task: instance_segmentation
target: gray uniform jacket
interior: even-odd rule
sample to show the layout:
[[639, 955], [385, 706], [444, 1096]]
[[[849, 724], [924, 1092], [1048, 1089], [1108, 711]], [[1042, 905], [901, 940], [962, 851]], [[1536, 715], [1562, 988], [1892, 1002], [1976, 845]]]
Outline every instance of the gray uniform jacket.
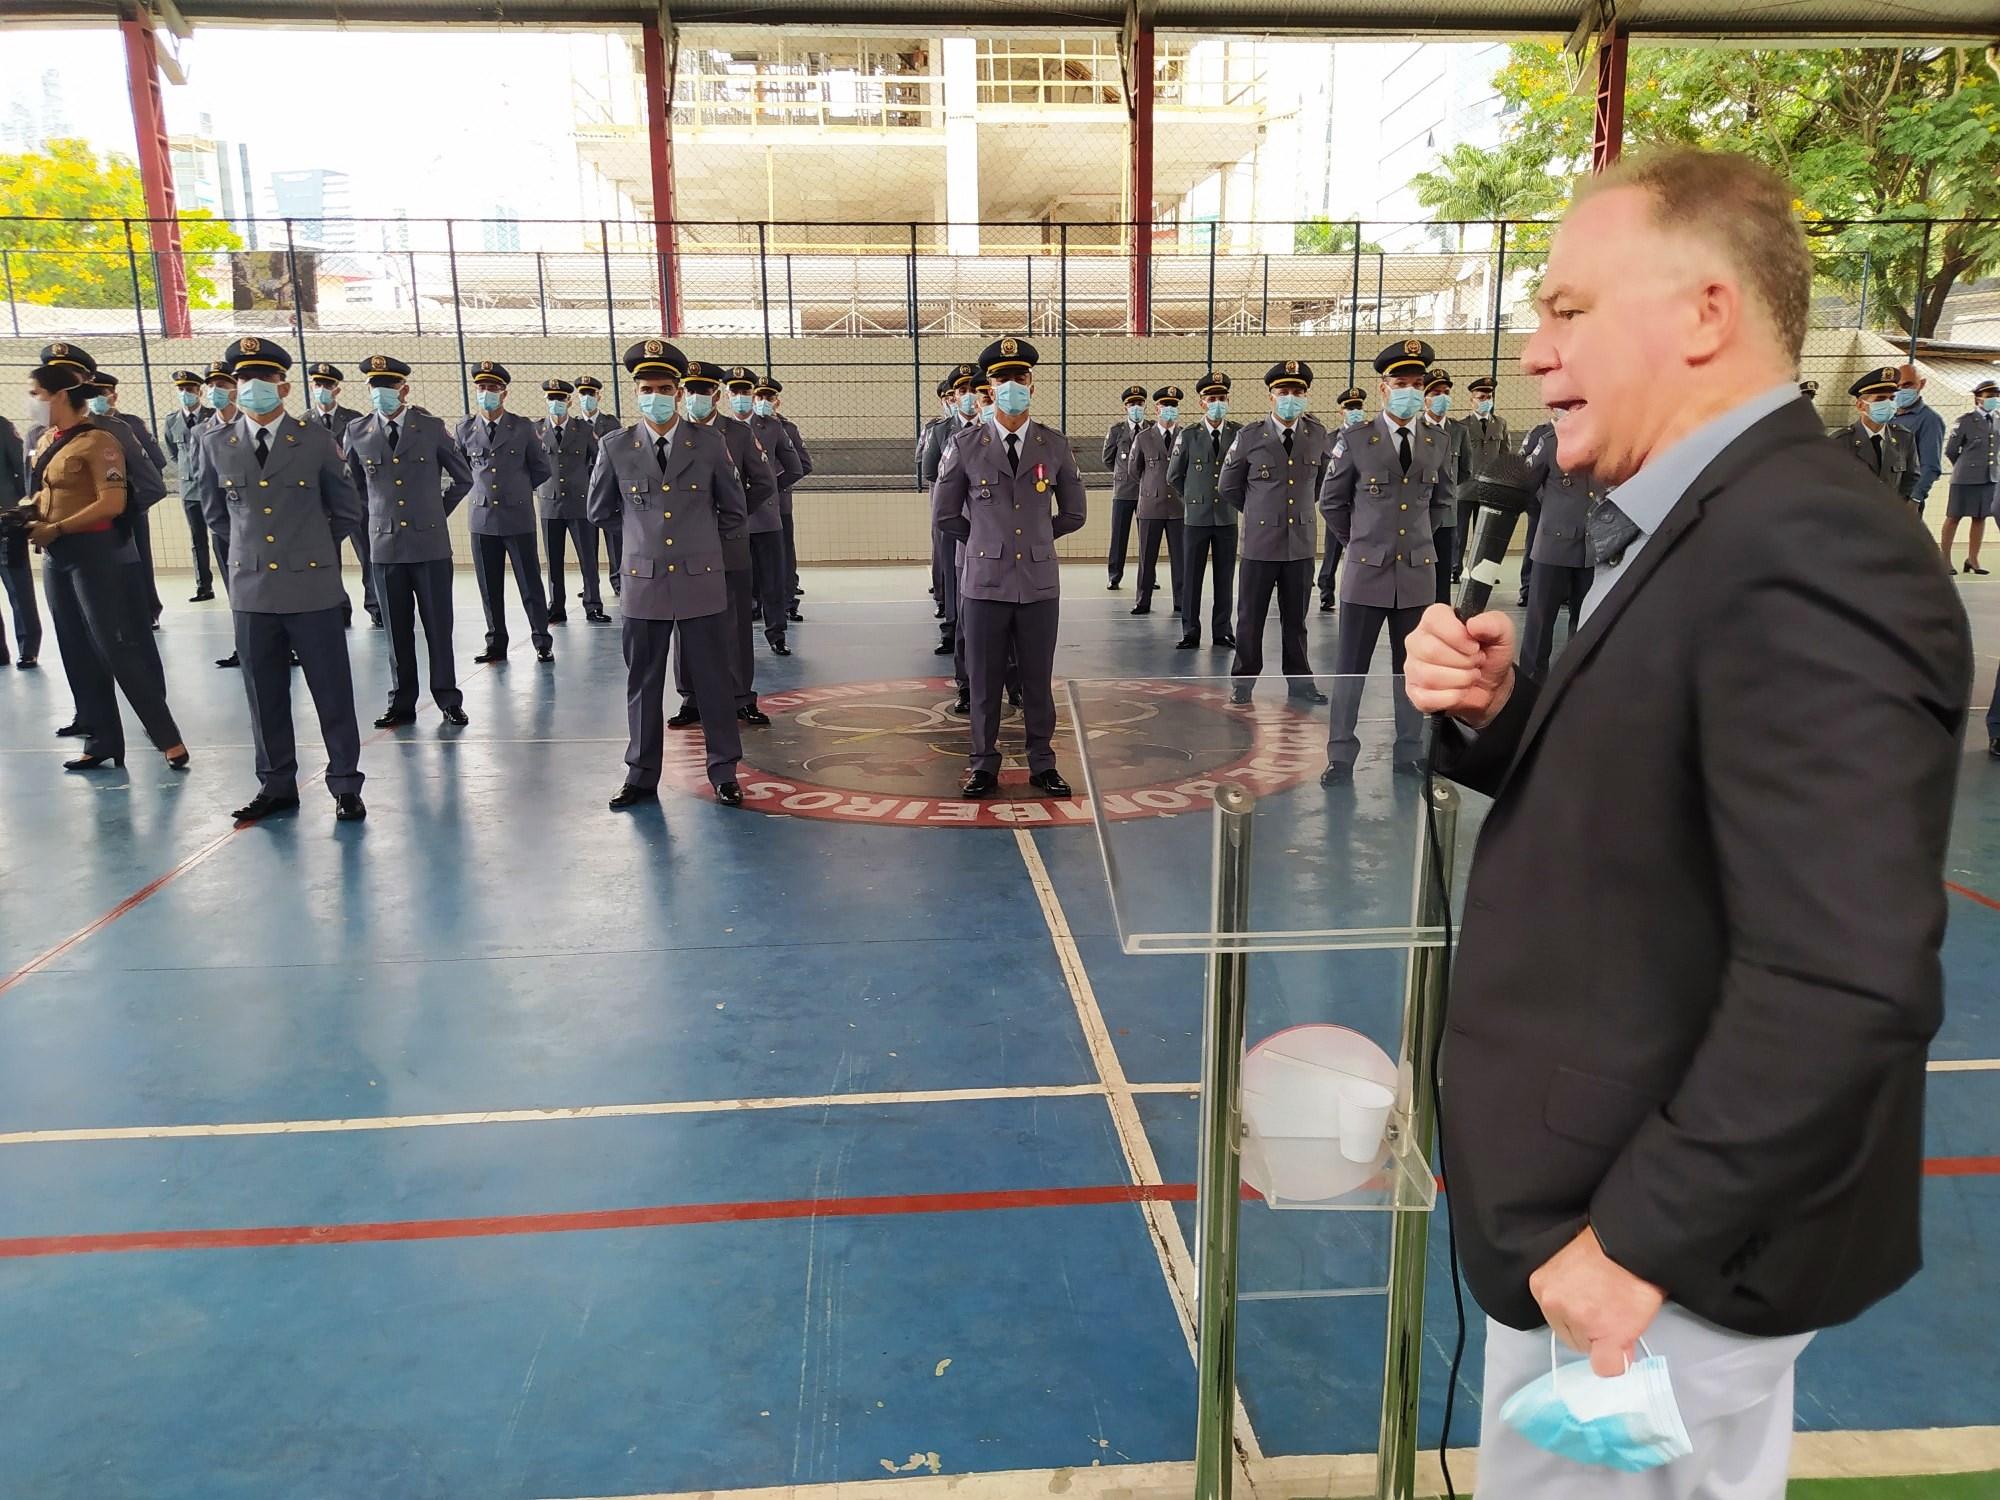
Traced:
[[681, 419], [671, 427], [664, 473], [656, 460], [656, 434], [642, 422], [601, 439], [590, 487], [588, 517], [596, 525], [622, 524], [622, 612], [631, 619], [682, 620], [720, 614], [727, 606], [724, 541], [743, 532], [747, 521], [746, 500], [736, 463], [722, 434]]
[[203, 409], [197, 408], [191, 411], [178, 410], [169, 415], [163, 423], [165, 448], [177, 487], [183, 494], [189, 494], [188, 465], [191, 459], [195, 435], [211, 413]]
[[[774, 416], [766, 417], [753, 414], [740, 420], [746, 425], [769, 456], [776, 473], [780, 495], [789, 490], [805, 473], [804, 466], [781, 420]], [[748, 529], [752, 535], [774, 532], [781, 530], [782, 502], [774, 496], [774, 503], [756, 507], [749, 512]]]
[[469, 416], [458, 423], [453, 437], [474, 473], [474, 489], [471, 498], [470, 531], [475, 535], [506, 535], [533, 533], [536, 529], [535, 491], [554, 473], [532, 422], [520, 415], [503, 411], [492, 421], [497, 430], [493, 438], [488, 438], [489, 419], [483, 414]]
[[[802, 469], [801, 479], [810, 476], [814, 467], [813, 460], [796, 424], [779, 414], [776, 419], [783, 427], [792, 444]], [[780, 512], [784, 517], [793, 514], [793, 488], [786, 487], [780, 490]]]
[[1023, 427], [1018, 472], [1008, 469], [1004, 430], [992, 422], [952, 443], [933, 493], [933, 519], [937, 530], [962, 542], [961, 597], [1019, 604], [1056, 600], [1061, 595], [1056, 540], [1081, 528], [1086, 522], [1085, 490], [1067, 436], [1032, 420]]
[[169, 458], [156, 440], [144, 420], [134, 415], [113, 409], [108, 415], [116, 418], [130, 429], [144, 454], [154, 467], [163, 473], [169, 464]]
[[291, 614], [338, 607], [344, 599], [335, 538], [358, 534], [364, 522], [363, 504], [331, 435], [317, 424], [302, 423], [288, 413], [270, 425], [269, 459], [261, 470], [256, 462], [253, 426], [248, 419], [202, 428], [195, 465], [195, 485], [209, 530], [228, 537], [229, 601], [237, 612]]
[[1974, 411], [1960, 415], [1947, 440], [1944, 454], [1952, 463], [1950, 483], [1960, 485], [2000, 484], [2000, 412], [1992, 415]]
[[984, 425], [977, 416], [969, 421], [961, 417], [953, 417], [939, 424], [931, 431], [922, 459], [920, 474], [927, 489], [934, 485], [941, 471], [945, 453], [961, 433]]
[[1474, 414], [1452, 420], [1464, 428], [1469, 449], [1471, 472], [1474, 477], [1487, 471], [1493, 459], [1503, 452], [1512, 452], [1511, 432], [1505, 419], [1496, 414], [1483, 419]]
[[1226, 420], [1213, 432], [1204, 421], [1181, 426], [1168, 465], [1167, 480], [1181, 496], [1185, 509], [1184, 522], [1191, 527], [1236, 526], [1237, 510], [1222, 501], [1218, 487], [1223, 458], [1231, 449], [1242, 424]]
[[[121, 413], [108, 413], [104, 417], [87, 417], [87, 424], [109, 432], [117, 438], [126, 461], [129, 485], [128, 506], [135, 511], [147, 511], [167, 494], [163, 472], [164, 454], [156, 462], [153, 456], [160, 451], [141, 425]], [[27, 435], [27, 452], [32, 453], [44, 429], [37, 427]]]
[[587, 421], [593, 432], [601, 439], [605, 434], [621, 430], [622, 424], [617, 416], [601, 409], [597, 413], [577, 419]]
[[589, 484], [599, 440], [586, 422], [568, 418], [558, 426], [547, 417], [534, 422], [534, 431], [554, 471], [536, 490], [538, 512], [543, 520], [580, 520], [585, 517]]
[[0, 508], [13, 507], [27, 495], [27, 470], [26, 451], [20, 435], [12, 423], [4, 417], [0, 417]]
[[1103, 447], [1103, 462], [1111, 470], [1114, 501], [1136, 501], [1136, 484], [1126, 472], [1126, 460], [1140, 427], [1135, 427], [1128, 417], [1117, 422], [1108, 430]]
[[1125, 458], [1127, 474], [1136, 496], [1138, 519], [1154, 521], [1183, 520], [1184, 509], [1179, 495], [1171, 485], [1168, 471], [1174, 437], [1162, 431], [1157, 421], [1145, 425], [1135, 436]]
[[1474, 474], [1471, 439], [1460, 424], [1448, 419], [1440, 423], [1432, 423], [1427, 417], [1419, 417], [1417, 425], [1447, 439], [1452, 447], [1446, 470], [1448, 485], [1448, 505], [1444, 527], [1455, 528], [1457, 524], [1457, 503], [1462, 493], [1469, 493], [1469, 482]]
[[1831, 435], [1830, 441], [1841, 447], [1901, 497], [1905, 473], [1915, 464], [1914, 446], [1910, 434], [1893, 426], [1884, 427], [1879, 434], [1882, 439], [1881, 463], [1878, 467], [1871, 436], [1858, 419]]
[[385, 420], [379, 416], [359, 418], [342, 434], [349, 473], [365, 501], [373, 564], [450, 561], [452, 552], [446, 519], [474, 487], [471, 469], [440, 418], [407, 411], [398, 416], [398, 444], [393, 451], [388, 445]]
[[[751, 516], [769, 509], [777, 497], [777, 472], [769, 456], [747, 423], [730, 415], [717, 412], [707, 425], [722, 434], [745, 494], [746, 509]], [[747, 570], [752, 566], [748, 527], [736, 534], [723, 537], [725, 569], [731, 571]]]
[[1448, 434], [1419, 420], [1410, 424], [1412, 462], [1407, 475], [1401, 469], [1394, 422], [1385, 414], [1347, 431], [1335, 445], [1318, 498], [1332, 537], [1345, 549], [1338, 596], [1342, 601], [1382, 608], [1404, 608], [1436, 602], [1434, 534], [1450, 509], [1452, 444]]
[[1324, 426], [1308, 414], [1295, 423], [1292, 455], [1287, 458], [1280, 425], [1273, 416], [1242, 428], [1226, 454], [1218, 486], [1221, 498], [1245, 517], [1241, 557], [1249, 561], [1310, 561], [1316, 554], [1318, 528], [1312, 508], [1335, 443]]
[[309, 407], [307, 415], [301, 420], [309, 424], [320, 426], [334, 437], [337, 446], [345, 453], [344, 445], [346, 435], [354, 423], [367, 414], [355, 409], [337, 405], [323, 412], [318, 407]]
[[1532, 473], [1534, 498], [1531, 507], [1538, 518], [1530, 559], [1538, 565], [1584, 568], [1594, 565], [1586, 528], [1588, 512], [1601, 495], [1588, 473], [1571, 473], [1558, 465], [1555, 427], [1543, 422], [1530, 432], [1522, 454]]

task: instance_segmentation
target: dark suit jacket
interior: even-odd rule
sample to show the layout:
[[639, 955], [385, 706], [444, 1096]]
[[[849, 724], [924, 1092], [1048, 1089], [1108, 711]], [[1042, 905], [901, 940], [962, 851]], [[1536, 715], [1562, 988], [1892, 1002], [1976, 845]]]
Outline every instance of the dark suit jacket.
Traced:
[[1698, 477], [1539, 686], [1520, 676], [1501, 715], [1479, 735], [1443, 728], [1436, 761], [1441, 772], [1495, 797], [1471, 872], [1442, 1062], [1443, 1167], [1466, 1277], [1485, 1310], [1518, 1329], [1541, 1324], [1528, 1276], [1589, 1222], [1612, 1258], [1700, 1317], [1743, 1333], [1771, 1337], [1849, 1320], [1917, 1271], [1926, 1048], [1942, 1017], [1943, 868], [1972, 661], [1966, 620], [1934, 545], [1797, 402], [1752, 426]]

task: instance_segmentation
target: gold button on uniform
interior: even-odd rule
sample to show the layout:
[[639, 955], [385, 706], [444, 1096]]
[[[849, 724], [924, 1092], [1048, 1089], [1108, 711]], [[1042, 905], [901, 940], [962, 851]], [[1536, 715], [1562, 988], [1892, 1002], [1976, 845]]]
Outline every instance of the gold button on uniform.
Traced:
[[269, 515], [274, 513], [272, 507], [263, 507], [263, 514]]
[[269, 570], [274, 571], [278, 570], [278, 565], [276, 562], [272, 562], [267, 565]]
[[258, 481], [259, 487], [269, 487], [269, 481], [267, 480], [261, 479]]
[[267, 534], [266, 539], [267, 543], [275, 543], [275, 535]]
[[675, 543], [673, 538], [670, 537], [665, 539], [665, 545], [669, 547], [673, 546]]
[[672, 564], [668, 564], [668, 572], [672, 573], [676, 571], [676, 566]]

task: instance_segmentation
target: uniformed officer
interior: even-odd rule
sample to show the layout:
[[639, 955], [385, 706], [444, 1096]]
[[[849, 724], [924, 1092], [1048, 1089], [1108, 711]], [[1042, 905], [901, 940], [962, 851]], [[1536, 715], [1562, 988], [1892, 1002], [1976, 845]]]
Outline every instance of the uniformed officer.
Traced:
[[1072, 795], [1055, 764], [1053, 670], [1060, 614], [1060, 573], [1055, 542], [1086, 524], [1086, 496], [1073, 452], [1064, 434], [1031, 420], [1029, 410], [1038, 351], [1027, 340], [1006, 336], [982, 350], [980, 362], [994, 389], [995, 420], [953, 442], [935, 489], [934, 514], [939, 529], [964, 542], [960, 634], [969, 672], [971, 751], [962, 790], [967, 797], [986, 797], [998, 791], [1000, 702], [1010, 651], [1018, 662], [1024, 697], [1023, 715], [1031, 785], [1058, 798]]
[[473, 487], [471, 469], [440, 418], [409, 408], [409, 364], [392, 356], [376, 353], [361, 363], [374, 414], [356, 419], [343, 435], [349, 471], [366, 504], [377, 599], [385, 611], [392, 652], [392, 686], [386, 711], [373, 722], [379, 729], [415, 722], [418, 681], [415, 639], [416, 617], [421, 616], [427, 646], [431, 695], [446, 722], [460, 727], [468, 723], [453, 659], [453, 562], [447, 519]]
[[1156, 587], [1159, 546], [1164, 536], [1168, 548], [1173, 609], [1177, 615], [1182, 608], [1184, 507], [1179, 495], [1168, 482], [1167, 471], [1176, 434], [1183, 391], [1178, 385], [1166, 385], [1153, 392], [1154, 419], [1137, 430], [1124, 457], [1128, 482], [1134, 493], [1139, 526], [1138, 599], [1131, 614], [1147, 616]]
[[326, 783], [341, 821], [362, 820], [360, 744], [341, 608], [343, 595], [335, 537], [356, 532], [365, 522], [364, 508], [331, 434], [317, 423], [301, 422], [284, 411], [293, 357], [273, 340], [247, 336], [233, 342], [224, 355], [243, 414], [236, 421], [204, 428], [197, 439], [196, 482], [211, 531], [225, 538], [228, 589], [255, 742], [259, 792], [231, 816], [249, 822], [298, 805], [297, 762], [291, 708], [290, 665], [295, 652], [315, 705], [329, 759]]
[[949, 374], [939, 379], [934, 392], [939, 404], [938, 410], [924, 422], [917, 435], [913, 453], [913, 471], [918, 489], [927, 493], [929, 487], [924, 476], [925, 458], [934, 432], [941, 426], [950, 422], [954, 414], [954, 400], [952, 386], [952, 378]]
[[[18, 532], [6, 542], [10, 554], [25, 542], [45, 551], [44, 586], [63, 665], [75, 706], [75, 720], [66, 732], [85, 736], [84, 754], [63, 764], [67, 771], [122, 765], [126, 749], [116, 692], [121, 690], [171, 767], [185, 768], [189, 757], [168, 705], [162, 666], [147, 621], [134, 548], [122, 519], [128, 507], [128, 452], [107, 420], [92, 417], [87, 405], [100, 390], [96, 360], [79, 346], [58, 341], [43, 348], [29, 377], [28, 396], [40, 414], [25, 458], [14, 454], [34, 515], [24, 539]], [[23, 656], [31, 662], [40, 643], [24, 633]]]
[[566, 623], [566, 586], [562, 567], [566, 544], [573, 541], [583, 582], [579, 597], [590, 623], [610, 623], [602, 606], [599, 586], [597, 532], [587, 519], [587, 490], [598, 447], [598, 437], [585, 420], [570, 416], [574, 385], [556, 377], [543, 381], [546, 415], [535, 422], [534, 429], [554, 472], [535, 490], [548, 572], [549, 623]]
[[151, 509], [166, 495], [165, 476], [170, 461], [142, 417], [118, 409], [118, 377], [101, 369], [97, 377], [99, 393], [88, 404], [92, 417], [122, 427], [121, 440], [131, 464], [131, 487], [128, 519], [148, 610], [148, 624], [156, 630], [164, 606], [158, 595], [150, 526]]
[[[596, 376], [584, 374], [574, 381], [576, 407], [580, 418], [600, 440], [606, 433], [618, 431], [622, 424], [614, 414], [601, 410], [602, 383]], [[620, 528], [615, 525], [608, 529], [594, 527], [601, 541], [606, 570], [614, 597], [622, 591], [621, 555], [622, 535]]]
[[553, 662], [552, 639], [548, 627], [548, 604], [536, 554], [534, 493], [555, 472], [530, 421], [503, 408], [511, 376], [501, 363], [485, 359], [471, 367], [477, 411], [458, 424], [454, 437], [474, 473], [470, 526], [476, 572], [486, 620], [486, 644], [476, 663], [503, 662], [509, 646], [504, 579], [510, 562], [540, 661]]
[[709, 774], [718, 802], [738, 807], [744, 798], [736, 777], [741, 748], [731, 663], [724, 539], [742, 533], [748, 521], [744, 491], [724, 436], [681, 419], [675, 405], [689, 361], [677, 347], [657, 337], [632, 345], [623, 360], [635, 380], [641, 421], [601, 439], [587, 506], [593, 523], [622, 528], [626, 590], [622, 609], [623, 653], [627, 668], [628, 751], [626, 781], [608, 803], [613, 811], [656, 799], [664, 752], [664, 690], [673, 638], [680, 635], [700, 714]]
[[[24, 536], [0, 534], [0, 584], [4, 584], [14, 624], [14, 660], [18, 669], [35, 669], [44, 633], [36, 598], [32, 549]], [[29, 494], [27, 457], [20, 433], [8, 419], [0, 415], [0, 511], [15, 507]], [[0, 629], [0, 666], [9, 660], [5, 632]]]
[[1459, 527], [1460, 495], [1470, 493], [1470, 481], [1474, 472], [1470, 438], [1461, 424], [1448, 418], [1453, 402], [1453, 381], [1448, 371], [1436, 367], [1427, 374], [1423, 423], [1433, 434], [1444, 438], [1452, 447], [1446, 471], [1450, 494], [1444, 525], [1434, 533], [1433, 542], [1439, 558], [1436, 568], [1437, 602], [1450, 603], [1452, 582], [1460, 573], [1460, 550], [1464, 542]]
[[[1496, 380], [1490, 376], [1480, 376], [1469, 382], [1468, 391], [1473, 399], [1472, 414], [1453, 419], [1464, 428], [1470, 451], [1471, 472], [1475, 477], [1486, 472], [1501, 453], [1511, 451], [1512, 437], [1506, 420], [1495, 412]], [[1451, 583], [1456, 584], [1462, 580], [1464, 552], [1473, 542], [1472, 529], [1477, 507], [1470, 497], [1470, 489], [1463, 489], [1458, 499], [1459, 547], [1450, 576]]]
[[[195, 511], [201, 514], [201, 525], [208, 526], [195, 476], [200, 434], [212, 427], [236, 422], [242, 413], [236, 403], [236, 382], [225, 361], [217, 360], [208, 366], [203, 389], [204, 418], [194, 431], [184, 457], [181, 478], [183, 496], [193, 495]], [[208, 532], [215, 557], [215, 569], [226, 596], [229, 585], [229, 575], [226, 534], [212, 531]], [[225, 657], [214, 660], [218, 668], [235, 669], [241, 664], [234, 646]]]
[[[963, 362], [954, 366], [939, 383], [946, 400], [947, 413], [930, 431], [919, 468], [928, 498], [932, 492], [949, 445], [963, 432], [981, 426], [979, 397], [975, 388], [983, 377], [977, 365]], [[958, 542], [932, 526], [932, 573], [942, 637], [933, 654], [958, 656], [956, 632], [958, 627]]]
[[1185, 509], [1181, 585], [1183, 634], [1176, 649], [1196, 649], [1200, 644], [1203, 573], [1212, 566], [1214, 589], [1210, 636], [1215, 647], [1234, 647], [1232, 628], [1233, 588], [1237, 557], [1237, 511], [1222, 499], [1218, 486], [1223, 461], [1242, 425], [1227, 418], [1231, 378], [1226, 373], [1209, 371], [1200, 378], [1195, 389], [1204, 409], [1200, 423], [1182, 425], [1169, 461], [1167, 478], [1170, 488], [1180, 495]]
[[[1320, 613], [1333, 613], [1336, 607], [1337, 572], [1342, 550], [1327, 525], [1322, 539], [1321, 560], [1316, 580]], [[1360, 425], [1368, 419], [1365, 409], [1367, 391], [1355, 385], [1344, 390], [1338, 400], [1342, 419], [1340, 431]]]
[[[1437, 602], [1435, 535], [1450, 504], [1453, 446], [1447, 434], [1420, 421], [1434, 350], [1422, 340], [1412, 338], [1389, 345], [1374, 360], [1383, 410], [1374, 422], [1347, 431], [1335, 446], [1320, 491], [1320, 505], [1345, 553], [1346, 567], [1341, 581], [1335, 685], [1323, 786], [1351, 779], [1360, 746], [1356, 731], [1363, 687], [1382, 628], [1388, 628], [1393, 673], [1403, 673], [1406, 639], [1427, 606]], [[1394, 764], [1399, 773], [1421, 769], [1421, 718], [1397, 683], [1393, 690], [1395, 731]]]
[[[765, 639], [774, 656], [790, 656], [787, 640], [787, 610], [789, 591], [786, 583], [782, 528], [778, 502], [752, 508], [748, 520], [753, 576], [753, 619], [763, 619]], [[771, 387], [747, 367], [732, 366], [728, 375], [732, 413], [745, 422], [773, 462], [781, 491], [797, 482], [804, 469], [782, 425], [776, 420], [771, 403]]]
[[2000, 495], [2000, 384], [1987, 379], [1974, 388], [1972, 409], [1958, 418], [1944, 445], [1944, 457], [1952, 463], [1947, 518], [1942, 529], [1941, 546], [1947, 566], [1951, 567], [1951, 549], [1958, 521], [1965, 519], [1971, 523], [1964, 573], [1985, 576], [1991, 571], [1979, 566], [1978, 557], [1986, 520], [1996, 514], [1996, 495]]
[[[786, 581], [788, 586], [787, 619], [791, 622], [804, 622], [798, 602], [803, 592], [798, 567], [794, 509], [794, 488], [780, 490], [780, 518], [784, 544]], [[781, 383], [773, 379], [770, 383], [773, 389], [772, 404], [774, 417], [785, 429], [802, 470], [801, 479], [811, 476], [814, 466], [812, 457], [796, 423], [784, 413]]]
[[1103, 461], [1111, 473], [1112, 491], [1111, 533], [1107, 561], [1109, 590], [1117, 590], [1122, 584], [1132, 523], [1137, 507], [1136, 485], [1126, 471], [1125, 459], [1145, 419], [1147, 394], [1144, 385], [1133, 384], [1120, 393], [1124, 416], [1108, 428], [1103, 447]]
[[1268, 418], [1242, 429], [1226, 454], [1219, 486], [1221, 497], [1244, 516], [1232, 676], [1232, 703], [1248, 704], [1263, 664], [1263, 636], [1273, 594], [1277, 597], [1280, 621], [1281, 664], [1291, 698], [1320, 703], [1327, 700], [1310, 680], [1305, 619], [1315, 552], [1314, 498], [1335, 441], [1322, 423], [1304, 412], [1313, 370], [1304, 360], [1282, 360], [1264, 374], [1271, 408]]
[[[344, 458], [344, 436], [351, 425], [363, 416], [362, 412], [344, 405], [340, 399], [345, 376], [339, 366], [320, 360], [307, 366], [308, 404], [305, 419], [321, 426], [332, 435]], [[370, 550], [371, 540], [365, 527], [352, 538], [363, 586], [364, 608], [375, 628], [382, 628], [384, 621], [376, 589]], [[351, 624], [352, 603], [343, 595], [343, 621]], [[336, 537], [337, 549], [342, 539]]]
[[1529, 550], [1533, 565], [1520, 651], [1521, 670], [1538, 679], [1546, 678], [1551, 656], [1555, 622], [1558, 614], [1567, 611], [1569, 636], [1573, 638], [1595, 573], [1587, 526], [1588, 515], [1603, 493], [1587, 472], [1572, 473], [1559, 464], [1555, 423], [1539, 424], [1530, 434], [1522, 454], [1532, 474], [1532, 511], [1536, 524]]
[[1830, 438], [1881, 479], [1893, 494], [1901, 498], [1903, 476], [1914, 459], [1909, 438], [1890, 424], [1895, 413], [1894, 396], [1901, 375], [1897, 367], [1880, 367], [1859, 377], [1848, 389], [1858, 416]]
[[[777, 474], [770, 458], [747, 423], [717, 410], [726, 371], [720, 365], [689, 359], [682, 385], [683, 418], [694, 426], [712, 429], [722, 436], [744, 490], [746, 510], [752, 514], [776, 504]], [[759, 709], [755, 681], [754, 631], [752, 617], [754, 578], [748, 529], [721, 537], [727, 598], [726, 630], [736, 718], [755, 727], [767, 727], [771, 720]], [[690, 638], [682, 634], [674, 648], [674, 677], [681, 707], [667, 722], [668, 729], [686, 729], [702, 722], [700, 705], [689, 664]]]
[[203, 376], [193, 369], [177, 369], [170, 376], [176, 389], [177, 403], [164, 422], [164, 444], [188, 525], [197, 587], [189, 602], [206, 602], [214, 598], [209, 533], [198, 502], [187, 483], [186, 470], [194, 433], [206, 416], [202, 402]]

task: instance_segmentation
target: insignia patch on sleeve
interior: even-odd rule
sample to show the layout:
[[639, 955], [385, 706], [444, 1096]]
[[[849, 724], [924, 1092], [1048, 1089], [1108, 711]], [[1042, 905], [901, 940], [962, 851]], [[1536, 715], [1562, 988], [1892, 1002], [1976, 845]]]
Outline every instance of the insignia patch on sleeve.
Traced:
[[105, 472], [102, 482], [107, 485], [123, 486], [127, 484], [126, 476], [119, 469], [112, 467]]
[[1345, 445], [1344, 440], [1337, 441], [1331, 452], [1330, 457], [1337, 462], [1344, 454]]

